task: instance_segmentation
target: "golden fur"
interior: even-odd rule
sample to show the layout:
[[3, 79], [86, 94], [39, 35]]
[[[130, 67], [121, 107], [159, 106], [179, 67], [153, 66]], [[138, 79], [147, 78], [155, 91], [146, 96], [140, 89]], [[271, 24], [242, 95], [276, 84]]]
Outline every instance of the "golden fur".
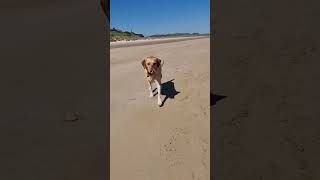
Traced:
[[153, 97], [152, 87], [151, 86], [154, 81], [157, 85], [158, 91], [158, 105], [161, 106], [161, 103], [162, 105], [160, 94], [161, 96], [161, 85], [162, 73], [162, 69], [163, 61], [160, 59], [156, 57], [152, 56], [149, 56], [142, 60], [141, 63], [144, 69], [144, 72], [147, 78], [147, 80], [149, 84], [150, 97]]

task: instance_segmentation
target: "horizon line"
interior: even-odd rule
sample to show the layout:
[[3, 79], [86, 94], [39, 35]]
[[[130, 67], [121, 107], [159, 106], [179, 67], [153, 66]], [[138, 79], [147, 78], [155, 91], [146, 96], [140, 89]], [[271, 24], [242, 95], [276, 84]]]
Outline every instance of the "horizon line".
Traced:
[[124, 32], [131, 32], [137, 34], [141, 34], [145, 36], [146, 35], [146, 36], [161, 35], [177, 34], [210, 34], [210, 30], [209, 32], [199, 33], [201, 32], [174, 32], [166, 33], [168, 32], [160, 33], [153, 34], [145, 35], [147, 34], [140, 33], [130, 30], [131, 31], [127, 30], [123, 30], [119, 28], [111, 27], [113, 28], [109, 27], [110, 31], [112, 29], [118, 30]]

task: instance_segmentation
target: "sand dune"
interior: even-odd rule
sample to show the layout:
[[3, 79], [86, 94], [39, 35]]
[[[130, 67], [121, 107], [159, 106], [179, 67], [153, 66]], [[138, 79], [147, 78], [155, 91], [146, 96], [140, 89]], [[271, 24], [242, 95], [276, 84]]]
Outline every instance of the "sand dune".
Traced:
[[[209, 63], [209, 38], [195, 39], [161, 44], [116, 48], [111, 50], [111, 63], [110, 67], [111, 83], [111, 110], [111, 135], [110, 139], [111, 153], [111, 179], [116, 180], [129, 179], [133, 180], [150, 179], [154, 180], [173, 179], [209, 179], [209, 126]], [[163, 107], [158, 107], [156, 97], [149, 99], [147, 86], [140, 62], [147, 55], [154, 55], [165, 61], [163, 68], [163, 85], [164, 91], [162, 97], [165, 101]]]

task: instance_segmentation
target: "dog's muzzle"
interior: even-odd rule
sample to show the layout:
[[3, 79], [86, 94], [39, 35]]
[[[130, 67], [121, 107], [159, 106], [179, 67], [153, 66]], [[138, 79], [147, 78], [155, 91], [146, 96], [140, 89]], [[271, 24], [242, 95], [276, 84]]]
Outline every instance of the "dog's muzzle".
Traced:
[[154, 72], [150, 73], [151, 72], [147, 72], [147, 77], [148, 77], [154, 74]]

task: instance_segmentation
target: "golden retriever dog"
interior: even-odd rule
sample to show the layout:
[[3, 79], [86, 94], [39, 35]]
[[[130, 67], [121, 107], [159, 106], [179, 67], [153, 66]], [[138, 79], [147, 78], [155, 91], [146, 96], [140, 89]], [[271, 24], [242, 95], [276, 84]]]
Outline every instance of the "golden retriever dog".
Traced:
[[165, 62], [156, 57], [152, 56], [148, 56], [144, 60], [143, 59], [141, 63], [144, 69], [144, 70], [147, 80], [149, 87], [150, 94], [149, 97], [153, 97], [152, 84], [153, 83], [155, 83], [157, 85], [158, 97], [158, 103], [156, 103], [160, 106], [162, 105], [161, 94], [161, 85], [162, 71], [162, 67], [164, 63]]

